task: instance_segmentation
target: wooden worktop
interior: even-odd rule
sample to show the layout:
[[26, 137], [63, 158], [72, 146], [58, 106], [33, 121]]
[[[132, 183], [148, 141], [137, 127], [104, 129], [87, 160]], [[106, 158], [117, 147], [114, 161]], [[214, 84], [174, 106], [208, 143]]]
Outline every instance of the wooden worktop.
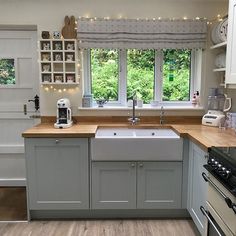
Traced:
[[90, 125], [82, 124], [84, 125], [78, 124], [74, 124], [72, 127], [63, 129], [58, 129], [54, 128], [54, 124], [52, 123], [43, 123], [36, 126], [25, 131], [22, 135], [22, 136], [26, 138], [30, 137], [33, 138], [40, 137], [38, 138], [45, 137], [67, 137], [65, 138], [72, 137], [94, 137], [97, 129], [97, 125], [93, 125], [89, 124]]
[[206, 150], [211, 147], [213, 146], [224, 147], [236, 146], [236, 134], [234, 130], [233, 129], [229, 129], [223, 130], [225, 129], [220, 129], [217, 127], [212, 127], [200, 125], [172, 125], [172, 128], [182, 137], [186, 137], [193, 141], [195, 143], [199, 145], [204, 149]]
[[[165, 128], [171, 128], [182, 137], [188, 138], [195, 143], [199, 145], [205, 150], [212, 146], [236, 146], [236, 136], [235, 131], [231, 129], [223, 130], [215, 127], [211, 127], [205, 126], [198, 124], [193, 125], [189, 124], [179, 124], [175, 125], [171, 124], [167, 124], [163, 126], [153, 123], [155, 124], [143, 124], [135, 125], [135, 128], [156, 128], [160, 127]], [[73, 125], [71, 128], [63, 129], [55, 129], [52, 123], [43, 123], [29, 129], [21, 135], [26, 138], [31, 137], [31, 138], [42, 137], [94, 137], [98, 127], [113, 127], [126, 127], [133, 128], [134, 126], [122, 123], [98, 123], [94, 124], [88, 123], [81, 123]]]

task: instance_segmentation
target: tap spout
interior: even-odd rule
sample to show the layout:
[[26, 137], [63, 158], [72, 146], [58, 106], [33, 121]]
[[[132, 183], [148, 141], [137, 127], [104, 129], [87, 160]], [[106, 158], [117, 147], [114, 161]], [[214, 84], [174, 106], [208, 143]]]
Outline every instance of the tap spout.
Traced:
[[128, 122], [129, 120], [133, 126], [134, 125], [139, 121], [141, 120], [137, 117], [136, 118], [135, 109], [136, 99], [136, 95], [133, 96], [133, 100], [132, 103], [133, 101], [132, 108], [132, 117], [128, 118]]

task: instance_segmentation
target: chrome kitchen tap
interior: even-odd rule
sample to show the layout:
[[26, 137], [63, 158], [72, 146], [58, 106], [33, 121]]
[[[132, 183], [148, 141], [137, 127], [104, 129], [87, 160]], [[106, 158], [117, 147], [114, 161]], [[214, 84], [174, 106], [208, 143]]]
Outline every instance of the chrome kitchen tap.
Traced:
[[132, 125], [138, 124], [136, 123], [139, 121], [141, 120], [139, 118], [135, 116], [135, 104], [137, 100], [137, 99], [136, 95], [134, 95], [132, 100], [133, 104], [132, 109], [133, 107], [132, 112], [132, 117], [128, 118], [128, 121], [130, 121]]
[[160, 117], [160, 124], [163, 125], [164, 123], [164, 108], [165, 107], [161, 106]]

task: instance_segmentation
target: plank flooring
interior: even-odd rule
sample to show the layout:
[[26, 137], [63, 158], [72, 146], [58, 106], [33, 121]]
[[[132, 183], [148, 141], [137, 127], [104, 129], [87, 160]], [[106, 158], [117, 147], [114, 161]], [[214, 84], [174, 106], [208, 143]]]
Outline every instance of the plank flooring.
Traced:
[[26, 220], [27, 218], [26, 197], [26, 191], [25, 187], [0, 187], [0, 221], [22, 220]]
[[[186, 219], [171, 220], [161, 219], [155, 220], [88, 220], [46, 221], [34, 221], [27, 223], [6, 223], [0, 222], [0, 236], [195, 236], [199, 235], [191, 219]], [[0, 187], [0, 221], [22, 220], [26, 220], [27, 215], [26, 208], [26, 193], [25, 188], [10, 188]]]
[[80, 220], [78, 221], [33, 221], [29, 223], [0, 223], [0, 235], [3, 236], [195, 236], [199, 235], [196, 231], [195, 227], [191, 220], [94, 220], [84, 221]]

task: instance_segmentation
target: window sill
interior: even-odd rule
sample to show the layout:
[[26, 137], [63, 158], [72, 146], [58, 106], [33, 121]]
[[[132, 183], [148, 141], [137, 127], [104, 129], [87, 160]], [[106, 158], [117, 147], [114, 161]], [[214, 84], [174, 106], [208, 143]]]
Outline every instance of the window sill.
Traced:
[[[103, 107], [94, 106], [92, 107], [78, 107], [78, 110], [91, 111], [121, 111], [132, 110], [132, 107], [122, 106], [110, 106], [106, 105]], [[189, 111], [201, 111], [205, 110], [204, 107], [200, 106], [186, 105], [179, 106], [181, 105], [176, 106], [172, 105], [163, 105], [164, 110], [167, 111]], [[135, 110], [140, 111], [152, 111], [161, 110], [161, 106], [156, 106], [156, 107], [148, 105], [146, 105], [142, 107], [135, 107]]]

